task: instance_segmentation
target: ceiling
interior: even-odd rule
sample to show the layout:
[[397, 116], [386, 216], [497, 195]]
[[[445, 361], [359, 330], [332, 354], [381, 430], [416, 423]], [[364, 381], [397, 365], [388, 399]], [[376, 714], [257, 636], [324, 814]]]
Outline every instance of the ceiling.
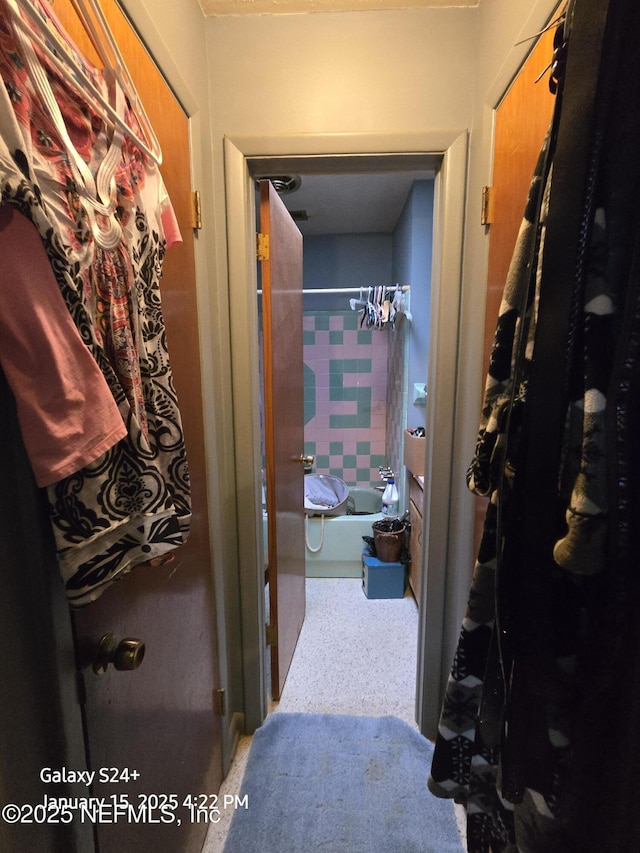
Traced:
[[[292, 193], [280, 195], [287, 208], [293, 214], [302, 235], [365, 233], [392, 233], [402, 210], [413, 182], [419, 179], [432, 179], [435, 171], [423, 169], [410, 171], [355, 174], [318, 175], [302, 175], [300, 187]], [[299, 211], [305, 211], [308, 217], [306, 222], [294, 214]]]
[[477, 7], [481, 0], [198, 0], [205, 16], [276, 14], [384, 10], [423, 7]]

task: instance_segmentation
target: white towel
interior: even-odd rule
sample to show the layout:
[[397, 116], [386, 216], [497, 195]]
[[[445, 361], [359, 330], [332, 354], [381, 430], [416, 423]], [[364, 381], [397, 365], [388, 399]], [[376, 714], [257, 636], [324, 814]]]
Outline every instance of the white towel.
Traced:
[[344, 497], [339, 495], [336, 489], [337, 483], [332, 479], [316, 476], [305, 476], [305, 503], [309, 502], [317, 506], [331, 508], [336, 506], [344, 500]]

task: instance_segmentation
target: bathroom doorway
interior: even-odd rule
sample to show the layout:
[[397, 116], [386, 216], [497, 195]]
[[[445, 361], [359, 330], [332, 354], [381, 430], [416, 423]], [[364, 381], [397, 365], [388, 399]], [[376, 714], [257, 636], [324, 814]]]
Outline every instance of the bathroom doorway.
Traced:
[[[432, 322], [439, 332], [431, 340], [428, 383], [432, 399], [426, 406], [428, 474], [425, 483], [424, 562], [440, 566], [426, 581], [421, 596], [416, 710], [420, 728], [425, 734], [434, 730], [440, 705], [445, 655], [447, 662], [451, 651], [443, 649], [443, 624], [446, 618], [445, 593], [449, 528], [448, 517], [454, 425], [454, 403], [457, 378], [456, 356], [461, 274], [460, 260], [467, 139], [466, 132], [448, 130], [394, 137], [331, 135], [260, 139], [239, 137], [225, 140], [229, 269], [234, 305], [231, 320], [234, 361], [234, 399], [243, 417], [237, 420], [236, 441], [254, 451], [240, 454], [235, 462], [240, 495], [247, 494], [245, 519], [255, 522], [256, 540], [247, 537], [240, 543], [242, 571], [242, 623], [246, 665], [244, 673], [246, 728], [251, 732], [266, 717], [264, 658], [264, 579], [261, 546], [260, 476], [261, 472], [259, 414], [254, 405], [259, 393], [257, 340], [250, 333], [257, 328], [256, 279], [253, 249], [255, 242], [255, 216], [253, 206], [253, 176], [269, 173], [342, 172], [412, 169], [429, 158], [436, 174], [436, 187], [432, 307]], [[438, 493], [438, 501], [429, 500], [431, 493]], [[287, 156], [277, 156], [277, 151], [288, 151]], [[249, 499], [249, 483], [255, 486]]]
[[[409, 376], [419, 381], [410, 384], [423, 389], [427, 379], [432, 247], [434, 170], [429, 162], [424, 169], [343, 174], [310, 174], [270, 176], [272, 183], [304, 238], [304, 298], [301, 305], [304, 328], [304, 451], [316, 474], [342, 479], [359, 505], [369, 496], [379, 504], [384, 483], [379, 469], [394, 470], [401, 497], [400, 511], [409, 510], [409, 474], [403, 463], [403, 436], [405, 427], [425, 427], [425, 395], [410, 394]], [[344, 597], [366, 600], [361, 585], [363, 535], [372, 535], [371, 522], [380, 515], [368, 518], [353, 515], [307, 520], [307, 578], [311, 607], [300, 654], [320, 665], [324, 646], [309, 654], [309, 645], [323, 632], [318, 620], [327, 619], [326, 629], [334, 639], [333, 667], [323, 668], [313, 696], [302, 697], [309, 707], [324, 708], [320, 694], [331, 683], [333, 668], [344, 684], [357, 684], [357, 667], [370, 670], [364, 681], [372, 686], [381, 672], [382, 654], [374, 654], [376, 638], [401, 672], [385, 676], [386, 690], [357, 691], [361, 713], [404, 705], [406, 718], [415, 718], [415, 655], [417, 643], [417, 607], [407, 587], [408, 602], [383, 604], [381, 590], [367, 589], [371, 601], [357, 618], [364, 624], [376, 612], [375, 622], [360, 635], [352, 619], [340, 623], [330, 616], [341, 612]], [[389, 290], [380, 299], [381, 306], [387, 302], [384, 318], [373, 319], [365, 307], [383, 287]], [[344, 646], [371, 651], [372, 656], [341, 655]], [[403, 630], [398, 630], [396, 613], [403, 606], [408, 613]], [[281, 344], [274, 340], [262, 357], [274, 357]], [[302, 365], [292, 365], [288, 354], [289, 374], [302, 377]], [[285, 704], [295, 689], [296, 676], [292, 685], [285, 684]], [[306, 673], [306, 683], [314, 683], [313, 673]], [[385, 592], [397, 596], [397, 587]], [[341, 705], [333, 698], [329, 707]], [[423, 520], [420, 500], [418, 519]]]

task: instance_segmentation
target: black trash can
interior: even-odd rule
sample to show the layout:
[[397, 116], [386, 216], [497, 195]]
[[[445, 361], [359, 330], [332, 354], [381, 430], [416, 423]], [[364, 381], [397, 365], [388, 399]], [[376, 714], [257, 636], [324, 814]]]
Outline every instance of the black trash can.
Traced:
[[404, 536], [407, 525], [396, 518], [388, 518], [374, 522], [372, 526], [374, 535], [374, 540], [376, 555], [379, 560], [383, 562], [398, 562], [402, 554], [404, 543]]

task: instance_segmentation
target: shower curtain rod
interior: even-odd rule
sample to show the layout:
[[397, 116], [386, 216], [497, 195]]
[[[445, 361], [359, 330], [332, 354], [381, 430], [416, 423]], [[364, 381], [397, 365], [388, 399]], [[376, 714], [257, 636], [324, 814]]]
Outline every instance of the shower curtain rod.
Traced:
[[[368, 289], [366, 285], [365, 287], [343, 288], [313, 288], [303, 289], [303, 294], [359, 294]], [[406, 292], [410, 291], [410, 285], [401, 285], [403, 286], [389, 285], [388, 289], [398, 289], [402, 292]], [[258, 289], [257, 294], [262, 295], [262, 290]]]

